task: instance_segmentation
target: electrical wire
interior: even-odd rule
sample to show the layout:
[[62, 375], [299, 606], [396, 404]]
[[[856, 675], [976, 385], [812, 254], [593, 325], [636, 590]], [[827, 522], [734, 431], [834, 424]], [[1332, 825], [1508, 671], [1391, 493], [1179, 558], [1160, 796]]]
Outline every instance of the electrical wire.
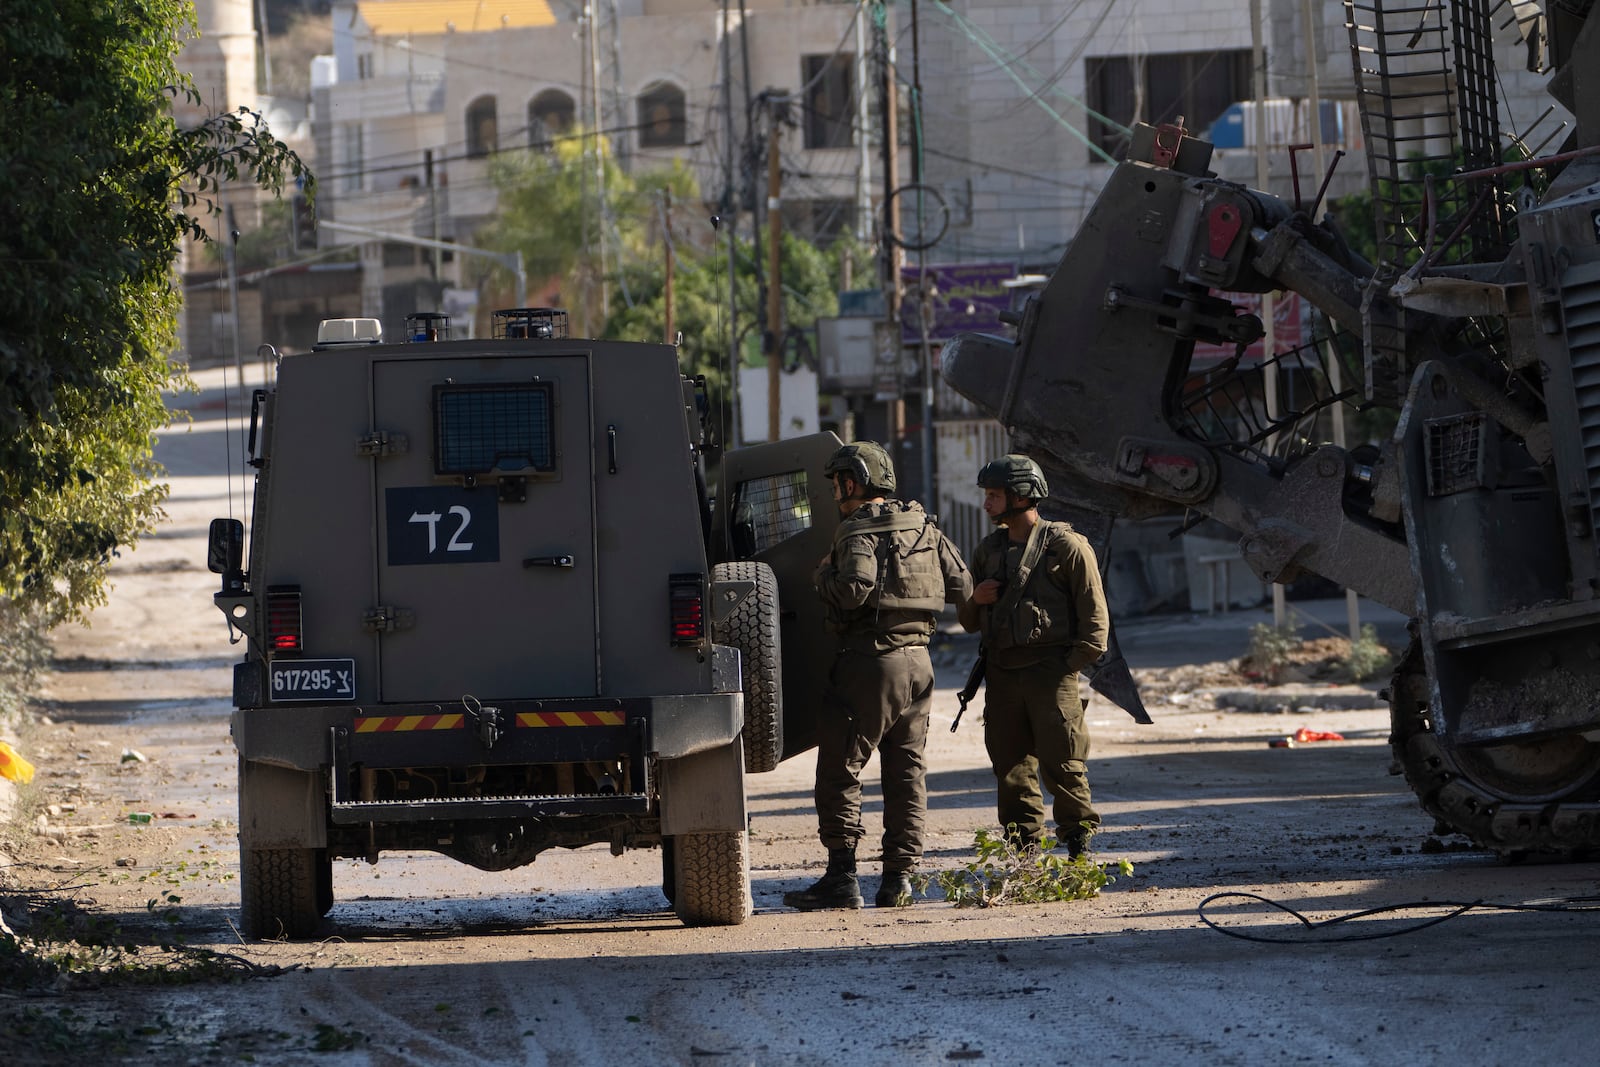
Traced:
[[[1519, 903], [1496, 903], [1478, 900], [1468, 902], [1427, 900], [1411, 901], [1371, 908], [1320, 921], [1312, 921], [1294, 908], [1261, 895], [1243, 891], [1226, 891], [1208, 896], [1197, 906], [1197, 917], [1210, 929], [1233, 938], [1259, 943], [1278, 944], [1329, 944], [1384, 939], [1413, 933], [1437, 925], [1473, 910], [1527, 912], [1579, 912], [1600, 910], [1600, 896], [1576, 896]], [[1336, 936], [1263, 936], [1220, 925], [1207, 914], [1206, 908], [1215, 902], [1228, 899], [1258, 902], [1293, 917], [1307, 933], [1312, 934], [1358, 920], [1380, 915], [1424, 909], [1448, 908], [1448, 913], [1423, 920], [1402, 928], [1369, 933], [1344, 934]]]

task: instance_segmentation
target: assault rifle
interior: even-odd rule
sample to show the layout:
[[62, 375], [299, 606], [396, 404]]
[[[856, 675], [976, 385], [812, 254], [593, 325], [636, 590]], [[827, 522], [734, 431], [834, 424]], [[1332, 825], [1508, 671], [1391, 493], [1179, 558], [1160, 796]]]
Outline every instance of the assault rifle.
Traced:
[[978, 656], [969, 672], [965, 685], [957, 694], [960, 706], [950, 728], [952, 733], [956, 732], [962, 717], [969, 703], [976, 695], [985, 678], [987, 662], [987, 649], [980, 645]]

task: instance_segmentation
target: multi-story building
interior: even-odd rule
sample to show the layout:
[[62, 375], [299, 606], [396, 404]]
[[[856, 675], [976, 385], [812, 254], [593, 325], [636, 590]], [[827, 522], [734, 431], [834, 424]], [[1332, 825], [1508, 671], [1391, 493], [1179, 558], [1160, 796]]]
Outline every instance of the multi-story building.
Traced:
[[[950, 206], [950, 229], [935, 251], [937, 258], [956, 261], [999, 256], [1034, 264], [1053, 264], [1096, 197], [1135, 120], [1182, 123], [1203, 136], [1221, 119], [1214, 169], [1225, 178], [1257, 186], [1256, 132], [1252, 101], [1265, 90], [1268, 191], [1293, 196], [1289, 144], [1311, 142], [1309, 99], [1320, 96], [1326, 161], [1345, 149], [1328, 192], [1331, 197], [1366, 188], [1367, 174], [1347, 18], [1370, 23], [1372, 0], [1144, 0], [1136, 6], [1101, 0], [1063, 5], [1036, 0], [934, 0], [922, 7], [920, 53], [925, 90], [926, 179]], [[1526, 70], [1527, 48], [1508, 12], [1495, 18], [1496, 86], [1502, 97], [1502, 131], [1523, 135], [1545, 111], [1544, 77]], [[1394, 117], [1410, 133], [1448, 134], [1455, 80], [1422, 76], [1407, 85], [1409, 96], [1390, 101]], [[1441, 16], [1424, 5], [1411, 14], [1421, 40], [1409, 46], [1426, 52], [1430, 40], [1421, 30], [1441, 25]], [[1308, 150], [1294, 158], [1307, 201], [1321, 183]], [[1449, 64], [1444, 56], [1407, 59], [1415, 67]], [[1254, 51], [1259, 39], [1265, 84], [1257, 86]], [[1545, 118], [1533, 143], [1560, 124], [1558, 115]], [[1447, 48], [1448, 37], [1430, 39]]]
[[[498, 153], [546, 148], [556, 138], [599, 129], [623, 166], [636, 169], [680, 159], [692, 169], [707, 202], [737, 204], [765, 194], [763, 153], [769, 115], [758, 103], [765, 91], [792, 99], [780, 138], [786, 180], [784, 220], [809, 236], [856, 227], [868, 177], [856, 87], [863, 80], [856, 5], [757, 0], [731, 6], [678, 0], [498, 0], [353, 0], [333, 5], [334, 54], [315, 91], [321, 214], [341, 226], [469, 244], [493, 215], [497, 197], [487, 171]], [[392, 306], [396, 297], [416, 303], [463, 279], [455, 256], [436, 279], [433, 252], [342, 230], [334, 239], [364, 245], [364, 313], [390, 319], [414, 309]]]

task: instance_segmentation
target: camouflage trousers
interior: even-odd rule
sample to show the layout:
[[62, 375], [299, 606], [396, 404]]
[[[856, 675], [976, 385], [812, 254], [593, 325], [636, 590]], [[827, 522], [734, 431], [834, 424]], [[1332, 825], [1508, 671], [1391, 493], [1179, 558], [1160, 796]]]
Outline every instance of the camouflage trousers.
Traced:
[[984, 713], [984, 741], [997, 782], [998, 817], [1002, 828], [1014, 823], [1021, 837], [1037, 839], [1043, 833], [1044, 815], [1040, 777], [1051, 793], [1058, 838], [1077, 833], [1081, 822], [1097, 828], [1102, 820], [1093, 807], [1085, 766], [1090, 747], [1076, 672], [1066, 670], [1064, 657], [1021, 668], [988, 667]]
[[864, 835], [861, 813], [861, 775], [874, 750], [879, 753], [884, 806], [883, 869], [887, 872], [914, 870], [922, 854], [926, 810], [925, 753], [934, 676], [927, 648], [917, 645], [880, 654], [839, 652], [831, 669], [829, 690], [817, 722], [818, 751], [814, 796], [819, 822], [819, 837], [825, 848], [854, 848]]

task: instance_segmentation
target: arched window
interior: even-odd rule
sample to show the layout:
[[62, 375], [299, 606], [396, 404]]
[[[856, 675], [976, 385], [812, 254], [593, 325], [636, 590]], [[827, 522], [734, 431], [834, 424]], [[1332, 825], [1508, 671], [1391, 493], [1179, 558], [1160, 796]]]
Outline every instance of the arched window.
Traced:
[[684, 145], [686, 140], [685, 96], [682, 90], [668, 83], [658, 81], [646, 89], [638, 99], [639, 144], [643, 147], [667, 147]]
[[485, 95], [476, 99], [468, 106], [466, 114], [466, 129], [467, 155], [477, 157], [485, 156], [497, 150], [497, 104], [494, 95]]
[[575, 117], [575, 104], [573, 98], [563, 91], [550, 89], [539, 94], [529, 103], [527, 119], [529, 146], [533, 148], [549, 148], [555, 138], [571, 130]]

